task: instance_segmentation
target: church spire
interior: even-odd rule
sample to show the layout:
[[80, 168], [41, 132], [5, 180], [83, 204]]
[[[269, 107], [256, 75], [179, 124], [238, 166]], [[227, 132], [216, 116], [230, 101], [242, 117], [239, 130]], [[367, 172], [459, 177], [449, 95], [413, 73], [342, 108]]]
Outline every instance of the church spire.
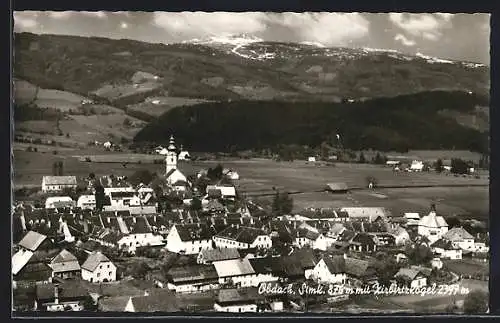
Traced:
[[170, 151], [175, 151], [176, 149], [175, 145], [175, 141], [173, 135], [171, 135], [169, 145], [167, 149]]

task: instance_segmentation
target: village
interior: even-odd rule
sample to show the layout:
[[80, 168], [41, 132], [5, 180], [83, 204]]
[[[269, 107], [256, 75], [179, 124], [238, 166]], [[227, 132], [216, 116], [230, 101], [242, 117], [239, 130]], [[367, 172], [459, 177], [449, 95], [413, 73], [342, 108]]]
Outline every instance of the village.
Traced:
[[[155, 152], [165, 158], [165, 170], [146, 185], [136, 178], [133, 185], [130, 179], [123, 176], [96, 176], [92, 173], [84, 180], [86, 188], [77, 190], [77, 176], [43, 176], [41, 191], [44, 197], [43, 203], [18, 202], [14, 207], [12, 273], [15, 311], [182, 312], [330, 312], [336, 308], [376, 306], [370, 303], [376, 298], [380, 303], [394, 304], [394, 312], [403, 308], [396, 299], [400, 296], [408, 311], [412, 311], [411, 305], [420, 295], [353, 295], [343, 292], [332, 295], [314, 292], [325, 286], [326, 290], [335, 285], [338, 290], [361, 289], [372, 285], [413, 289], [460, 284], [465, 281], [487, 281], [487, 273], [465, 274], [454, 271], [454, 264], [465, 261], [487, 265], [489, 246], [489, 233], [447, 221], [440, 213], [438, 204], [431, 203], [426, 214], [411, 212], [392, 214], [386, 208], [367, 205], [311, 209], [298, 213], [292, 213], [293, 198], [285, 192], [276, 191], [270, 204], [244, 196], [237, 187], [240, 176], [237, 169], [226, 169], [221, 165], [192, 174], [184, 174], [178, 167], [178, 162], [189, 160], [190, 155], [183, 147], [177, 148], [173, 135], [167, 148], [158, 147]], [[448, 295], [425, 299], [438, 311], [460, 310], [466, 297], [465, 292], [462, 298]], [[331, 194], [348, 194], [349, 188], [343, 183], [324, 183]], [[416, 161], [402, 171], [422, 171], [424, 164]], [[388, 165], [399, 171], [398, 164], [387, 160]], [[367, 189], [372, 190], [375, 183], [369, 183]]]

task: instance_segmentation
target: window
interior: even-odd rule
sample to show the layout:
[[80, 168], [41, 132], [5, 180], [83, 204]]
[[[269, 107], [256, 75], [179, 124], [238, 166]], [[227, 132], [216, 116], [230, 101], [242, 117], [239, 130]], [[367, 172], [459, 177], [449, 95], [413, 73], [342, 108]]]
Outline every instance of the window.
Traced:
[[97, 277], [100, 277], [100, 273], [97, 273]]
[[101, 266], [100, 264], [99, 269], [102, 269], [102, 265]]
[[108, 270], [110, 267], [109, 263], [107, 266]]
[[108, 276], [112, 276], [112, 272], [110, 271], [108, 274]]

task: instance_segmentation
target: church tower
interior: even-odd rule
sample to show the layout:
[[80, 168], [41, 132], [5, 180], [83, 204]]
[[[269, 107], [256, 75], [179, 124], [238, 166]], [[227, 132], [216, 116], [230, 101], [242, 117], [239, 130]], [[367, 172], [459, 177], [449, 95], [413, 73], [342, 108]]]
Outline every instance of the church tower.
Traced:
[[168, 151], [166, 155], [166, 174], [167, 174], [171, 171], [177, 169], [177, 153], [175, 145], [174, 137], [172, 136], [171, 135], [169, 145], [167, 149]]

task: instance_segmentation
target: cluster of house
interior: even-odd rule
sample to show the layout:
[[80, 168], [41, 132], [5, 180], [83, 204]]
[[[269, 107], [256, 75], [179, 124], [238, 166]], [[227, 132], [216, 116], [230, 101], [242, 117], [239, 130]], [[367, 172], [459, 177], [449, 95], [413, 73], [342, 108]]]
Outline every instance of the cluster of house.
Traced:
[[[449, 228], [443, 217], [439, 216], [433, 207], [423, 218], [417, 213], [407, 213], [401, 217], [394, 217], [383, 207], [348, 207], [337, 209], [306, 210], [299, 215], [287, 215], [266, 220], [261, 207], [251, 202], [239, 199], [233, 185], [207, 185], [206, 191], [200, 195], [202, 211], [195, 211], [190, 208], [191, 198], [184, 199], [184, 205], [168, 211], [158, 212], [153, 190], [142, 185], [138, 187], [120, 186], [105, 187], [104, 192], [107, 200], [102, 211], [95, 211], [96, 203], [94, 195], [81, 195], [76, 202], [66, 196], [53, 196], [46, 199], [45, 209], [36, 209], [28, 205], [17, 208], [14, 214], [14, 231], [20, 234], [12, 260], [12, 276], [17, 284], [37, 282], [37, 309], [55, 310], [81, 310], [85, 293], [77, 295], [64, 287], [66, 280], [78, 277], [93, 284], [118, 280], [116, 265], [97, 248], [106, 247], [133, 254], [140, 248], [159, 248], [195, 259], [196, 264], [171, 268], [166, 274], [152, 272], [149, 276], [166, 294], [161, 296], [157, 293], [127, 298], [123, 311], [176, 310], [170, 293], [177, 295], [207, 291], [218, 291], [212, 310], [227, 312], [283, 311], [283, 299], [277, 296], [263, 295], [255, 291], [264, 283], [284, 283], [308, 280], [321, 284], [346, 284], [358, 286], [378, 280], [371, 256], [379, 250], [387, 250], [399, 261], [405, 257], [403, 247], [418, 240], [428, 245], [435, 254], [430, 266], [440, 269], [443, 265], [441, 259], [461, 259], [464, 253], [488, 252], [488, 246], [478, 241], [462, 227]], [[166, 155], [166, 183], [175, 191], [189, 194], [192, 190], [187, 177], [177, 168], [178, 154], [172, 137]], [[393, 280], [413, 286], [425, 286], [432, 268], [402, 265]], [[43, 178], [42, 191], [54, 193], [76, 187], [76, 179], [71, 176], [48, 176]], [[240, 178], [235, 171], [225, 170], [223, 174], [234, 181]], [[329, 189], [342, 191], [348, 188], [344, 185], [330, 184]], [[68, 245], [81, 252], [76, 256], [63, 247]], [[171, 301], [159, 301], [162, 297]]]

